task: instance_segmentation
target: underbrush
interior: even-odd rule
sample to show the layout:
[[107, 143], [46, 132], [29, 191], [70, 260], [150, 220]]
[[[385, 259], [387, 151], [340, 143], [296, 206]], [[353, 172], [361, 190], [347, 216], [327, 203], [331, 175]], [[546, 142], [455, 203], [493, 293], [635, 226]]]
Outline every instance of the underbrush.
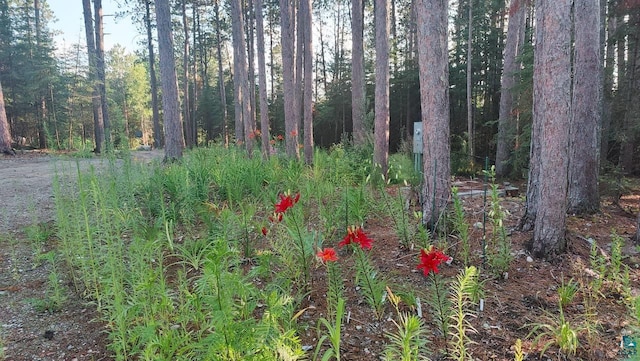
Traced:
[[[452, 234], [431, 235], [422, 227], [412, 192], [402, 193], [402, 189], [416, 189], [419, 176], [411, 169], [411, 161], [401, 156], [392, 157], [390, 180], [381, 183], [370, 180], [371, 163], [356, 151], [338, 146], [328, 152], [316, 151], [313, 167], [278, 156], [265, 161], [258, 156], [249, 159], [243, 149], [214, 148], [190, 150], [180, 162], [169, 164], [138, 164], [128, 161], [101, 171], [78, 172], [77, 184], [55, 182], [56, 235], [60, 245], [56, 259], [64, 260], [74, 282], [75, 290], [98, 308], [108, 329], [111, 350], [116, 360], [209, 360], [390, 359], [415, 360], [444, 357], [464, 360], [474, 353], [477, 318], [486, 297], [486, 282], [505, 284], [513, 256], [496, 187], [490, 187], [490, 204], [486, 204], [488, 249], [471, 246], [463, 208], [457, 199]], [[603, 276], [571, 281], [584, 304], [585, 315], [572, 316], [565, 311], [576, 298], [545, 314], [521, 333], [528, 334], [527, 352], [552, 349], [571, 354], [586, 348], [590, 333], [602, 332], [588, 313], [613, 289], [625, 296], [620, 299], [629, 307], [628, 317], [636, 328], [639, 302], [630, 294], [629, 269], [617, 258], [603, 258], [594, 250], [591, 268]], [[349, 323], [360, 322], [357, 331], [366, 332], [386, 323], [368, 352], [350, 355], [345, 351], [353, 341], [344, 330]], [[396, 228], [384, 242], [369, 228], [372, 223], [385, 225], [377, 229]], [[613, 271], [597, 268], [614, 261]], [[449, 263], [447, 272], [439, 273], [440, 263]], [[419, 264], [424, 276], [415, 271]]]

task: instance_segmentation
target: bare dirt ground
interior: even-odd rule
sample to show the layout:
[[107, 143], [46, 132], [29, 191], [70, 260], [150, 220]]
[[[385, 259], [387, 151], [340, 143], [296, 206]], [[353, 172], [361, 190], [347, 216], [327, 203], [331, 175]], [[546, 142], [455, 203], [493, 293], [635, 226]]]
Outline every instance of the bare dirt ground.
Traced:
[[[106, 350], [107, 338], [96, 311], [72, 291], [73, 287], [70, 280], [63, 273], [60, 281], [67, 297], [62, 309], [55, 312], [43, 311], [36, 307], [37, 301], [44, 298], [48, 288], [47, 284], [50, 271], [46, 261], [38, 259], [33, 242], [27, 228], [35, 224], [44, 232], [52, 232], [54, 215], [53, 181], [56, 176], [63, 182], [69, 182], [76, 178], [78, 168], [86, 170], [93, 166], [98, 169], [108, 161], [100, 158], [77, 159], [38, 152], [20, 153], [14, 157], [0, 155], [0, 253], [0, 348], [4, 347], [5, 359], [14, 361], [29, 360], [103, 360], [111, 359]], [[135, 160], [144, 161], [161, 158], [163, 154], [158, 151], [136, 152], [132, 154]], [[44, 245], [44, 251], [52, 248], [50, 237]]]

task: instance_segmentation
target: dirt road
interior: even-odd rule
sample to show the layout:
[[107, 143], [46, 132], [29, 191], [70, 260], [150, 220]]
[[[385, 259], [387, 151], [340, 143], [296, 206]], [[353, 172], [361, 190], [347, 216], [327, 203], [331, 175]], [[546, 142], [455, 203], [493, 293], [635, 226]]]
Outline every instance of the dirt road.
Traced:
[[[35, 223], [50, 223], [54, 218], [53, 180], [57, 176], [66, 183], [77, 178], [78, 165], [81, 170], [98, 169], [107, 164], [109, 160], [98, 158], [82, 159], [54, 156], [41, 153], [23, 153], [13, 157], [0, 155], [0, 360], [14, 361], [29, 360], [109, 360], [110, 356], [106, 349], [107, 341], [103, 322], [99, 321], [100, 315], [73, 291], [73, 285], [68, 276], [63, 274], [59, 282], [63, 287], [67, 298], [61, 310], [49, 312], [38, 309], [38, 301], [46, 298], [50, 289], [49, 280], [51, 270], [48, 264], [38, 259], [32, 243], [25, 234], [24, 228]], [[155, 159], [162, 159], [162, 151], [133, 152], [134, 161], [146, 162]], [[47, 249], [53, 248], [54, 244], [46, 244]]]

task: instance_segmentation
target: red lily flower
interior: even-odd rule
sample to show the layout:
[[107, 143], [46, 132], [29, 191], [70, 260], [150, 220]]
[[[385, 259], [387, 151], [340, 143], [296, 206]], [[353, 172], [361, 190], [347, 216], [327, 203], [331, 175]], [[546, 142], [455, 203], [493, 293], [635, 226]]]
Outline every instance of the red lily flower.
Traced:
[[278, 201], [275, 205], [275, 213], [283, 213], [287, 211], [288, 209], [292, 207], [299, 201], [300, 197], [300, 193], [298, 193], [293, 197], [289, 194], [280, 194], [280, 201]]
[[432, 246], [428, 249], [428, 252], [423, 249], [421, 251], [420, 259], [420, 263], [417, 268], [422, 269], [425, 276], [426, 276], [432, 271], [437, 274], [439, 271], [438, 266], [443, 262], [449, 261], [450, 257], [446, 255]]
[[362, 249], [371, 249], [373, 240], [368, 237], [363, 231], [361, 227], [354, 226], [352, 227], [348, 227], [347, 234], [343, 239], [343, 240], [337, 245], [341, 247], [353, 243], [358, 243]]
[[268, 233], [268, 229], [266, 227], [262, 227], [261, 231], [264, 236], [266, 236]]
[[330, 262], [337, 261], [337, 257], [336, 252], [334, 248], [325, 248], [325, 249], [318, 251], [316, 255], [323, 262]]

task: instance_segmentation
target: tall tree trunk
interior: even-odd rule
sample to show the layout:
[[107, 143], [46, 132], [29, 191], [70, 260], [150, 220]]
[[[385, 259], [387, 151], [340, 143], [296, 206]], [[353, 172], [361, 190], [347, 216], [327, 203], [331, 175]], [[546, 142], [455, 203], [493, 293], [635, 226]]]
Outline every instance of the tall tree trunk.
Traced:
[[516, 84], [516, 74], [519, 69], [519, 63], [518, 58], [520, 55], [524, 41], [524, 33], [527, 9], [527, 0], [511, 0], [509, 11], [509, 17], [506, 42], [504, 53], [504, 62], [502, 78], [499, 116], [496, 157], [495, 166], [496, 175], [503, 176], [509, 174], [511, 169], [508, 165], [509, 158], [514, 145], [514, 130], [515, 126], [514, 117], [514, 113], [516, 105], [516, 91], [514, 88]]
[[294, 116], [296, 120], [298, 134], [302, 130], [303, 126], [302, 112], [303, 102], [303, 67], [304, 55], [303, 24], [301, 20], [301, 13], [302, 9], [299, 1], [294, 2], [298, 5], [298, 10], [294, 12], [294, 23], [296, 29], [294, 39], [296, 45], [295, 60], [295, 73], [294, 77], [295, 89], [294, 93], [295, 95], [295, 99]]
[[189, 27], [186, 10], [186, 4], [187, 0], [182, 0], [181, 8], [182, 14], [182, 20], [184, 41], [183, 48], [183, 117], [186, 147], [193, 147], [195, 143], [193, 136], [194, 133], [192, 121], [190, 115], [190, 95], [189, 62], [190, 53], [189, 32]]
[[352, 33], [352, 117], [353, 141], [357, 145], [365, 144], [366, 136], [364, 121], [365, 113], [365, 83], [364, 79], [365, 75], [364, 66], [364, 53], [363, 30], [364, 26], [363, 13], [363, 0], [352, 0], [352, 21], [351, 25]]
[[220, 94], [221, 102], [223, 125], [223, 131], [225, 147], [229, 147], [229, 135], [227, 103], [223, 66], [222, 51], [222, 44], [219, 11], [219, 0], [215, 0], [214, 4], [214, 8], [216, 28], [216, 45], [218, 69], [219, 90]]
[[469, 163], [474, 164], [475, 149], [474, 144], [473, 112], [472, 77], [472, 50], [473, 28], [473, 0], [468, 0], [468, 28], [467, 51], [467, 72], [466, 76], [467, 108], [467, 125], [468, 141]]
[[389, 124], [390, 120], [389, 111], [389, 34], [390, 30], [389, 15], [389, 0], [376, 0], [375, 3], [376, 58], [375, 75], [375, 124], [374, 133], [375, 137], [374, 148], [374, 165], [379, 166], [382, 174], [386, 180], [388, 169], [389, 137]]
[[155, 67], [155, 55], [153, 43], [150, 4], [151, 0], [145, 0], [145, 22], [147, 34], [147, 46], [149, 58], [149, 72], [152, 103], [153, 131], [154, 147], [158, 148], [163, 146], [163, 134], [161, 129], [159, 112], [158, 89], [156, 72]]
[[566, 247], [565, 233], [566, 229], [566, 221], [568, 177], [568, 147], [571, 111], [571, 65], [570, 61], [571, 37], [571, 24], [568, 20], [571, 15], [571, 0], [559, 0], [536, 3], [536, 45], [534, 59], [534, 122], [538, 124], [540, 132], [531, 142], [540, 144], [539, 169], [538, 179], [532, 179], [539, 184], [538, 198], [534, 199], [527, 199], [527, 206], [531, 203], [537, 203], [533, 238], [531, 246], [533, 255], [537, 257], [543, 257], [564, 251]]
[[[45, 91], [41, 88], [37, 99], [38, 105], [38, 109], [37, 113], [39, 118], [37, 127], [38, 129], [39, 147], [43, 149], [47, 148], [47, 109], [45, 97]], [[41, 5], [40, 0], [34, 0], [34, 16], [36, 36], [36, 51], [38, 59], [43, 59], [44, 57], [42, 46], [41, 12]]]
[[304, 76], [303, 82], [304, 86], [303, 95], [303, 101], [304, 107], [303, 111], [304, 121], [304, 155], [306, 164], [313, 164], [314, 148], [313, 125], [313, 94], [312, 90], [313, 84], [313, 64], [312, 17], [312, 0], [301, 0], [300, 5], [301, 13], [299, 19], [302, 23], [303, 32], [304, 52], [303, 56], [304, 60], [303, 72]]
[[11, 138], [8, 121], [5, 108], [4, 97], [1, 82], [0, 84], [0, 153], [11, 155], [15, 155], [11, 145]]
[[294, 71], [288, 71], [294, 69], [294, 29], [292, 21], [294, 8], [293, 2], [286, 0], [280, 0], [281, 22], [282, 63], [283, 69], [284, 112], [285, 114], [285, 144], [287, 156], [299, 159], [297, 124], [294, 111], [295, 103]]
[[[615, 0], [610, 0], [606, 5], [607, 9], [606, 26], [605, 67], [603, 77], [604, 89], [603, 98], [603, 114], [601, 134], [601, 149], [600, 154], [601, 168], [607, 164], [609, 149], [609, 143], [611, 139], [611, 123], [613, 112], [613, 103], [614, 97], [613, 93], [615, 61], [615, 44], [614, 37], [617, 29], [617, 25], [615, 13]], [[603, 0], [602, 3], [607, 3]]]
[[266, 82], [265, 46], [264, 39], [263, 8], [263, 4], [262, 0], [255, 0], [256, 27], [257, 39], [258, 76], [260, 120], [262, 148], [263, 159], [268, 159], [270, 154], [270, 139], [269, 116]]
[[448, 51], [447, 35], [448, 11], [448, 0], [417, 0], [417, 35], [422, 118], [423, 150], [423, 179], [422, 198], [423, 222], [433, 229], [437, 228], [438, 222], [445, 211], [450, 195], [450, 173], [449, 114], [449, 86]]
[[578, 214], [590, 214], [596, 212], [599, 208], [598, 176], [599, 172], [600, 131], [602, 115], [602, 67], [600, 37], [600, 15], [599, 0], [574, 0], [574, 27], [573, 88], [572, 93], [569, 156], [568, 212]]
[[255, 9], [253, 9], [253, 1], [246, 1], [248, 2], [243, 2], [247, 8], [247, 14], [246, 29], [247, 27], [246, 37], [248, 61], [248, 91], [250, 108], [249, 121], [251, 122], [253, 131], [257, 130], [256, 119], [256, 84], [255, 77], [256, 79], [255, 60]]
[[253, 151], [254, 133], [255, 127], [251, 119], [251, 106], [248, 85], [247, 57], [246, 56], [246, 43], [244, 31], [244, 19], [241, 0], [231, 0], [232, 26], [232, 30], [234, 49], [234, 82], [235, 98], [234, 100], [236, 112], [235, 116], [236, 126], [236, 130], [238, 130], [238, 122], [242, 127], [240, 133], [235, 135], [243, 137], [238, 141], [243, 141], [250, 157]]
[[170, 7], [169, 0], [156, 0], [156, 12], [159, 54], [160, 70], [162, 90], [162, 100], [164, 120], [165, 148], [165, 154], [164, 161], [169, 162], [177, 160], [182, 158], [184, 147], [184, 138], [182, 121], [181, 116], [177, 77], [175, 64]]
[[108, 103], [106, 91], [105, 58], [104, 42], [103, 19], [103, 15], [102, 0], [94, 0], [95, 20], [95, 32], [96, 40], [95, 44], [96, 54], [96, 71], [101, 103], [104, 128], [105, 147], [107, 151], [111, 149], [111, 129], [108, 111]]
[[640, 10], [631, 13], [628, 19], [628, 24], [629, 30], [627, 51], [626, 78], [627, 86], [625, 107], [626, 111], [623, 120], [623, 124], [622, 128], [624, 133], [621, 144], [620, 164], [624, 172], [628, 174], [634, 173], [636, 169], [634, 162], [634, 152], [637, 142], [637, 133], [636, 129], [640, 110], [640, 105], [638, 99], [638, 93], [640, 90]]
[[192, 30], [193, 44], [192, 42], [193, 52], [193, 89], [191, 103], [192, 101], [191, 114], [191, 120], [193, 125], [192, 130], [192, 136], [194, 140], [194, 145], [198, 147], [198, 125], [197, 114], [199, 101], [198, 62], [198, 46], [197, 41], [200, 30], [200, 20], [198, 8], [198, 4], [194, 3], [192, 6], [192, 15], [194, 23]]
[[88, 78], [93, 87], [92, 98], [92, 106], [94, 122], [95, 152], [100, 154], [103, 150], [105, 139], [104, 130], [104, 124], [100, 91], [100, 88], [97, 79], [97, 60], [92, 12], [90, 0], [83, 0], [83, 10], [85, 30], [88, 56], [89, 70]]

